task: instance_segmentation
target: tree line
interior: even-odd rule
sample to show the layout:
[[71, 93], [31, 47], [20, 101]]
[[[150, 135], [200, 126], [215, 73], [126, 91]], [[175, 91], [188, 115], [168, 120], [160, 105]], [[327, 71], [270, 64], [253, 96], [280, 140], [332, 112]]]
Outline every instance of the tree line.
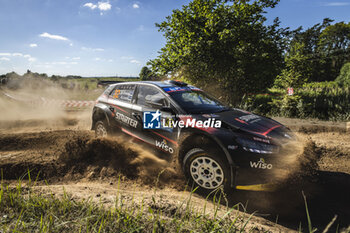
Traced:
[[180, 78], [206, 89], [220, 90], [220, 97], [230, 103], [239, 103], [245, 95], [255, 93], [263, 93], [272, 87], [278, 88], [301, 87], [307, 83], [318, 82], [331, 82], [336, 81], [341, 85], [350, 85], [350, 22], [335, 22], [327, 17], [321, 22], [307, 29], [300, 27], [294, 30], [280, 26], [280, 21], [277, 17], [272, 23], [267, 24], [266, 10], [276, 7], [280, 0], [258, 0], [254, 1], [240, 0], [193, 0], [188, 4], [179, 9], [174, 10], [163, 22], [155, 24], [166, 39], [166, 44], [159, 52], [159, 56], [149, 61], [140, 74], [141, 78], [146, 79], [150, 77], [169, 76]]

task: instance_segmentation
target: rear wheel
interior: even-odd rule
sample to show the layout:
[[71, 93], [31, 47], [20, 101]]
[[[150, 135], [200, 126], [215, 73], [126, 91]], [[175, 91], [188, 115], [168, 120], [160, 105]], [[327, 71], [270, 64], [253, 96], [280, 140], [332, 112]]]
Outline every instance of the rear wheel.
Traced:
[[230, 171], [228, 166], [221, 157], [215, 156], [215, 153], [199, 148], [194, 148], [187, 152], [184, 158], [183, 163], [183, 169], [186, 176], [192, 184], [204, 190], [214, 190], [220, 187], [224, 187], [227, 191], [229, 187], [230, 175]]
[[95, 136], [98, 137], [107, 137], [108, 135], [108, 131], [106, 125], [104, 121], [98, 121], [97, 123], [96, 121], [95, 130]]

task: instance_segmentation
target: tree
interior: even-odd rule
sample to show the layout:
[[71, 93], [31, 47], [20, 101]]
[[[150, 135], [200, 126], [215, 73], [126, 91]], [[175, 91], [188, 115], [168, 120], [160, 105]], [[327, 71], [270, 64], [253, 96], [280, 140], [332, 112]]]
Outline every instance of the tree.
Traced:
[[273, 8], [279, 0], [261, 0], [252, 2], [241, 0], [230, 1], [226, 0], [194, 0], [187, 5], [183, 6], [181, 10], [174, 10], [171, 16], [166, 17], [165, 21], [156, 25], [163, 34], [166, 40], [166, 44], [160, 51], [160, 55], [155, 59], [149, 61], [153, 71], [163, 75], [168, 74], [176, 76], [181, 76], [195, 84], [199, 84], [205, 87], [215, 83], [215, 87], [226, 93], [226, 100], [232, 103], [238, 102], [243, 94], [251, 92], [262, 92], [273, 83], [274, 79], [280, 72], [283, 66], [283, 54], [287, 30], [279, 28], [279, 22], [277, 18], [270, 27], [266, 25], [266, 19], [263, 14], [266, 8]]
[[309, 57], [302, 52], [305, 50], [305, 45], [306, 44], [294, 41], [291, 45], [289, 52], [285, 56], [285, 61], [286, 67], [282, 70], [281, 74], [276, 77], [275, 82], [275, 86], [281, 88], [294, 87], [300, 87], [307, 82], [310, 76], [311, 71], [311, 67], [309, 65]]
[[145, 80], [149, 80], [151, 79], [152, 71], [146, 66], [142, 67], [142, 68], [139, 75], [140, 79], [144, 81]]
[[[300, 55], [307, 56], [308, 58], [308, 67], [310, 71], [308, 79], [310, 81], [323, 81], [328, 80], [329, 73], [327, 70], [326, 57], [324, 53], [320, 52], [320, 46], [319, 41], [323, 30], [329, 26], [334, 21], [328, 18], [324, 18], [322, 23], [318, 23], [304, 31], [303, 32], [301, 27], [294, 31], [294, 37], [290, 45], [294, 43], [300, 43], [305, 45], [301, 47]], [[288, 50], [292, 47], [290, 46]]]
[[302, 32], [302, 28], [299, 28], [293, 32], [294, 34], [291, 45], [296, 42], [304, 44], [300, 53], [303, 55], [308, 57], [308, 67], [310, 71], [309, 81], [317, 82], [324, 81], [333, 81], [338, 75], [342, 65], [346, 62], [350, 60], [350, 23], [346, 24], [342, 22], [330, 25], [334, 21], [326, 17], [321, 24], [317, 24]]
[[325, 59], [325, 63], [327, 66], [328, 80], [333, 81], [338, 75], [342, 67], [345, 63], [350, 61], [350, 23], [341, 22], [329, 26], [324, 29], [321, 34], [319, 40], [319, 47], [320, 53], [324, 54]]
[[335, 81], [341, 84], [341, 85], [345, 85], [350, 86], [350, 62], [345, 64], [344, 64], [342, 68], [341, 69], [340, 74], [336, 79]]

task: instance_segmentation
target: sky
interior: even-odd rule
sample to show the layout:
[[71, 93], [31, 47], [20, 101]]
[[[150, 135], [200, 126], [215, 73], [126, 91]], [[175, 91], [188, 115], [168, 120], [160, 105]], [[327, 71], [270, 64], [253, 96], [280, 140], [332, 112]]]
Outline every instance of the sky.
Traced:
[[[0, 74], [14, 71], [20, 74], [25, 73], [28, 69], [33, 72], [62, 75], [101, 76], [138, 76], [141, 69], [149, 60], [157, 57], [159, 50], [165, 45], [165, 40], [161, 32], [156, 29], [155, 24], [164, 21], [165, 17], [171, 15], [172, 9], [179, 9], [183, 4], [188, 4], [189, 0], [92, 0], [0, 0]], [[307, 28], [321, 22], [323, 18], [328, 17], [338, 22], [350, 22], [350, 0], [282, 0], [274, 9], [269, 9], [266, 15], [269, 23], [276, 17], [280, 18], [281, 26], [294, 29], [300, 26]]]

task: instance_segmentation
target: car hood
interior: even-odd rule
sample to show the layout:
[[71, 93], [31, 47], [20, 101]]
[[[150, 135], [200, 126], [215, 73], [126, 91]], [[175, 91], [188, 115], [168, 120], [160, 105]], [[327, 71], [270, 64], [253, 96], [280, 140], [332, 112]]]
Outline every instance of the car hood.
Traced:
[[293, 137], [287, 132], [289, 131], [285, 126], [278, 122], [272, 119], [264, 117], [248, 112], [238, 109], [230, 109], [230, 110], [218, 113], [212, 114], [212, 117], [216, 117], [215, 116], [223, 122], [232, 127], [258, 136], [263, 137], [279, 138], [281, 137], [286, 138]]

